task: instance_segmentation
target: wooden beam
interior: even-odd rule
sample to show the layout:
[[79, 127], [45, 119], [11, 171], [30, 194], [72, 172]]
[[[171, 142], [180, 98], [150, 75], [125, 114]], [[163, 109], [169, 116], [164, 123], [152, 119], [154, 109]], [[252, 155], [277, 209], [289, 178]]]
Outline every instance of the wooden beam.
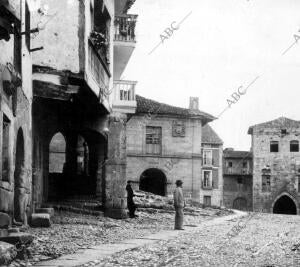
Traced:
[[33, 95], [36, 97], [55, 99], [65, 101], [70, 101], [73, 95], [78, 93], [80, 87], [78, 86], [74, 86], [70, 85], [66, 86], [62, 85], [57, 85], [52, 83], [34, 80], [33, 83]]

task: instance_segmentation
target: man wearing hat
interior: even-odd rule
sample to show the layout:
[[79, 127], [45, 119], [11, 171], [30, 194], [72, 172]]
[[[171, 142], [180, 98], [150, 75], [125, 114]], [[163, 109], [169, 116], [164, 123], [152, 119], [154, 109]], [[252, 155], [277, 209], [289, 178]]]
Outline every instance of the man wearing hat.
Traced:
[[175, 230], [184, 230], [183, 227], [183, 209], [185, 205], [185, 203], [182, 190], [182, 186], [183, 182], [181, 180], [177, 180], [176, 183], [176, 187], [173, 194], [174, 198], [175, 217]]

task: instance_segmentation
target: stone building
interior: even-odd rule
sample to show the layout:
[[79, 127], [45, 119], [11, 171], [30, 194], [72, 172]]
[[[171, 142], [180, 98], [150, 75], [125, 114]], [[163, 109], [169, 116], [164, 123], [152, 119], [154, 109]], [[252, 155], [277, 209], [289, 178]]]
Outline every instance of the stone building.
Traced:
[[225, 148], [223, 154], [223, 180], [224, 184], [223, 191], [223, 196], [224, 206], [228, 208], [252, 211], [252, 151], [236, 151], [231, 148]]
[[133, 94], [135, 82], [125, 81], [119, 81], [120, 77], [125, 68], [135, 46], [135, 27], [137, 16], [126, 13], [134, 1], [130, 0], [85, 0], [81, 1], [41, 0], [41, 6], [32, 15], [32, 27], [38, 27], [40, 31], [32, 35], [34, 46], [44, 48], [35, 52], [33, 56], [33, 103], [32, 107], [33, 125], [33, 204], [35, 208], [52, 201], [61, 201], [65, 199], [72, 199], [103, 200], [106, 215], [119, 218], [126, 216], [126, 193], [125, 188], [126, 182], [125, 175], [126, 165], [125, 128], [126, 114], [134, 103]]
[[300, 133], [300, 122], [283, 117], [274, 120], [256, 125], [250, 127], [248, 132], [252, 137], [253, 167], [253, 210], [258, 211], [274, 213], [299, 214], [300, 188], [300, 153], [299, 149]]
[[5, 1], [0, 1], [0, 106], [0, 195], [0, 218], [6, 214], [18, 222], [26, 222], [26, 215], [30, 213], [31, 195], [31, 129], [31, 115], [32, 97], [31, 74], [31, 50], [29, 28], [30, 30], [30, 15], [28, 5], [28, 1], [23, 0]]
[[223, 146], [223, 142], [217, 134], [208, 123], [202, 127], [202, 181], [200, 195], [200, 203], [205, 205], [222, 206], [223, 204], [223, 173], [222, 162]]
[[[132, 180], [134, 189], [139, 189], [161, 195], [173, 194], [174, 184], [177, 179], [181, 179], [184, 183], [183, 190], [186, 197], [192, 198], [193, 201], [202, 202], [205, 196], [212, 196], [211, 204], [220, 205], [222, 183], [218, 179], [222, 180], [222, 175], [218, 175], [214, 170], [212, 176], [212, 153], [207, 160], [207, 167], [210, 171], [210, 176], [203, 189], [202, 162], [202, 127], [216, 118], [198, 109], [198, 99], [192, 97], [189, 109], [180, 108], [157, 102], [137, 95], [136, 98], [137, 107], [135, 113], [130, 116], [126, 126], [127, 142], [127, 167], [126, 174], [127, 180]], [[217, 157], [216, 162], [216, 166], [221, 166], [221, 159], [218, 148], [213, 152], [212, 144], [205, 144], [204, 147], [209, 147], [213, 153]], [[217, 146], [222, 145], [219, 142]]]

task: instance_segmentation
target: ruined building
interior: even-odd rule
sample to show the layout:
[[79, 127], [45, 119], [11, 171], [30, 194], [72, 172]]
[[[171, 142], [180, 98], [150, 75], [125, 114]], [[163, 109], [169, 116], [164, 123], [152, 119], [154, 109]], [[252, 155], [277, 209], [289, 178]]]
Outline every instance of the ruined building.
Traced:
[[236, 151], [231, 148], [226, 148], [223, 152], [223, 180], [224, 184], [223, 191], [223, 195], [224, 207], [242, 210], [252, 211], [252, 180], [253, 182], [252, 173], [252, 151]]
[[300, 188], [300, 153], [299, 149], [300, 133], [300, 122], [283, 117], [275, 120], [255, 125], [250, 127], [248, 132], [252, 137], [253, 169], [253, 210], [258, 211], [274, 213], [293, 214], [299, 214]]
[[[220, 205], [221, 198], [222, 178], [222, 172], [218, 173], [218, 167], [222, 166], [222, 159], [219, 148], [222, 143], [219, 138], [215, 144], [213, 139], [202, 143], [203, 129], [207, 123], [215, 119], [214, 117], [198, 109], [198, 99], [192, 97], [189, 109], [180, 108], [157, 102], [137, 95], [136, 98], [136, 110], [130, 115], [126, 126], [127, 134], [127, 168], [126, 175], [128, 180], [132, 180], [134, 189], [138, 189], [165, 196], [173, 193], [175, 180], [180, 179], [184, 182], [183, 189], [185, 196], [197, 202], [207, 201], [207, 204]], [[207, 130], [205, 130], [205, 138], [207, 139]], [[204, 179], [203, 173], [208, 172]], [[204, 164], [202, 159], [204, 153]], [[205, 169], [201, 170], [203, 164]], [[211, 160], [215, 157], [215, 161]]]
[[0, 197], [0, 218], [8, 215], [16, 221], [26, 222], [26, 215], [30, 214], [31, 200], [31, 136], [32, 126], [31, 117], [32, 97], [31, 74], [31, 58], [30, 54], [32, 47], [30, 43], [30, 16], [27, 0], [11, 1], [0, 1], [0, 108]]

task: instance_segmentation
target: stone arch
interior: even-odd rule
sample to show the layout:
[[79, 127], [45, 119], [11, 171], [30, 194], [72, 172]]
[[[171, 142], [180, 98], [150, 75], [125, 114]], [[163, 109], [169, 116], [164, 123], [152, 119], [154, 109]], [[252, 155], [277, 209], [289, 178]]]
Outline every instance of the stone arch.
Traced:
[[16, 144], [15, 160], [14, 181], [14, 219], [19, 222], [24, 222], [24, 215], [26, 211], [25, 195], [24, 188], [26, 181], [25, 157], [25, 148], [24, 137], [22, 128], [19, 128], [17, 135]]
[[150, 168], [146, 170], [141, 174], [140, 178], [139, 189], [143, 191], [149, 192], [155, 194], [165, 196], [167, 192], [166, 188], [167, 184], [167, 178], [165, 174], [162, 170], [155, 168]]
[[295, 215], [299, 212], [297, 212], [298, 208], [297, 202], [294, 198], [294, 197], [289, 194], [285, 192], [277, 196], [273, 202], [272, 207], [272, 209], [273, 213], [278, 214], [290, 214]]
[[56, 132], [52, 137], [49, 144], [49, 173], [63, 173], [64, 165], [66, 161], [66, 139], [64, 135], [60, 132]]
[[246, 198], [242, 197], [236, 197], [238, 198], [234, 199], [233, 204], [233, 209], [242, 210], [247, 210], [247, 202]]
[[45, 192], [47, 192], [47, 200], [55, 200], [63, 197], [67, 192], [65, 189], [67, 189], [67, 183], [65, 175], [67, 158], [66, 151], [66, 138], [62, 132], [58, 131], [58, 132], [54, 133], [49, 141], [48, 150], [48, 177], [44, 184], [45, 188]]

